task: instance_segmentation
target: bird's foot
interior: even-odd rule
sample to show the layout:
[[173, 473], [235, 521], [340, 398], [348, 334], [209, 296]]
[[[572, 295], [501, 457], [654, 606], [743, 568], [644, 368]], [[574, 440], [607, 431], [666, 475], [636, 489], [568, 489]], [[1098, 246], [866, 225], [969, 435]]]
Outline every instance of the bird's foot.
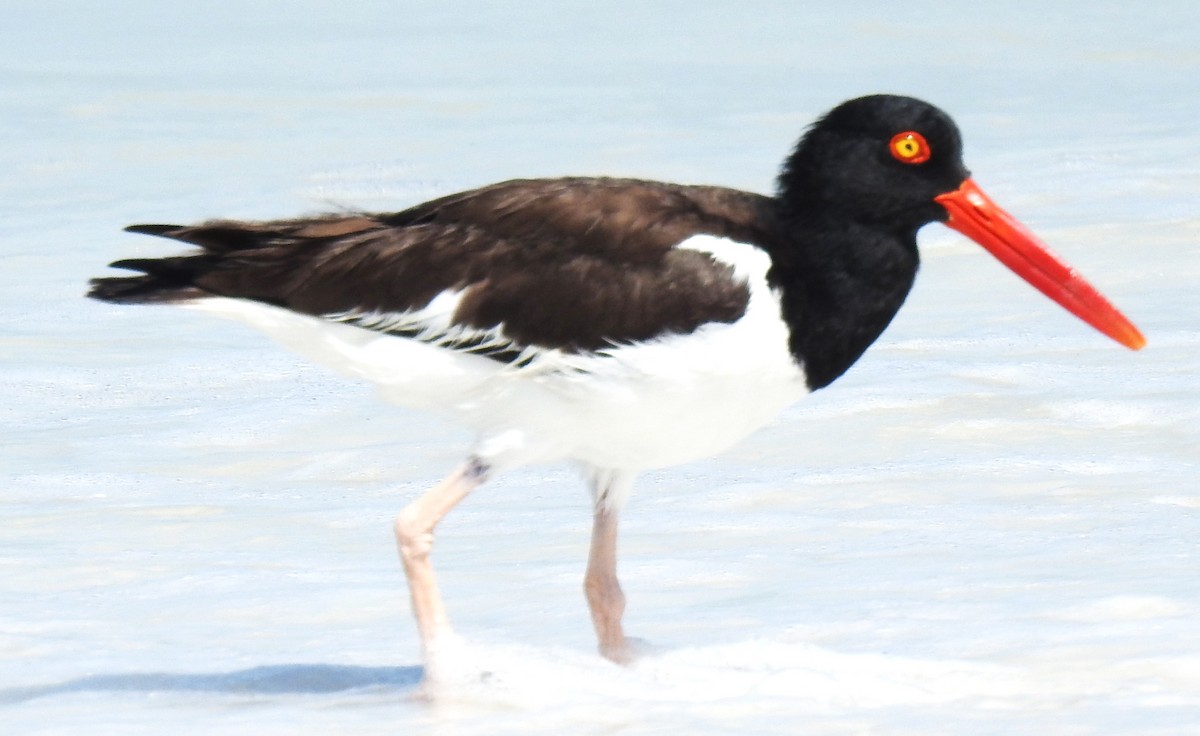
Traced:
[[634, 637], [623, 637], [622, 642], [608, 645], [601, 644], [599, 649], [602, 656], [621, 666], [630, 666], [639, 659], [660, 652], [659, 648], [642, 639]]
[[424, 677], [425, 682], [434, 682], [444, 678], [448, 673], [458, 671], [460, 663], [466, 658], [469, 647], [466, 640], [449, 628], [437, 632], [435, 636], [423, 643]]

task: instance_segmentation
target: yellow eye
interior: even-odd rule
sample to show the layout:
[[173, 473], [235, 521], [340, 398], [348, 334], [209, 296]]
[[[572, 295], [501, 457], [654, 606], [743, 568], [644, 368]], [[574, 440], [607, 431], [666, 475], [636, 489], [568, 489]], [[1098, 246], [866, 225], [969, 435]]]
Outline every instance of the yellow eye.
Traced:
[[928, 161], [932, 153], [927, 141], [920, 133], [913, 131], [904, 131], [892, 137], [889, 146], [892, 155], [901, 162], [911, 164], [919, 164]]

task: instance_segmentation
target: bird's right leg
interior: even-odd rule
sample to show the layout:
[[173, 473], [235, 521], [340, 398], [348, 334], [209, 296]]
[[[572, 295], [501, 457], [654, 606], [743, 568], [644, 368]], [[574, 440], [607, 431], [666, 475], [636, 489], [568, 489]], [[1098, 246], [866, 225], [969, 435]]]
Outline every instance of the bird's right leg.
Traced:
[[594, 513], [593, 531], [585, 580], [585, 593], [596, 632], [599, 650], [604, 657], [620, 664], [627, 664], [631, 659], [621, 620], [625, 609], [625, 597], [620, 587], [616, 572], [617, 512], [604, 508], [597, 508]]
[[437, 639], [452, 632], [429, 558], [433, 543], [434, 527], [453, 507], [487, 479], [489, 468], [482, 460], [472, 457], [444, 480], [404, 508], [395, 519], [395, 532], [410, 591], [413, 612], [416, 619], [425, 660], [428, 664]]
[[626, 601], [617, 577], [617, 542], [619, 509], [628, 497], [633, 479], [633, 475], [612, 471], [594, 471], [591, 480], [594, 509], [592, 537], [584, 583], [585, 594], [597, 636], [599, 650], [604, 657], [620, 664], [631, 663], [633, 656], [621, 623]]

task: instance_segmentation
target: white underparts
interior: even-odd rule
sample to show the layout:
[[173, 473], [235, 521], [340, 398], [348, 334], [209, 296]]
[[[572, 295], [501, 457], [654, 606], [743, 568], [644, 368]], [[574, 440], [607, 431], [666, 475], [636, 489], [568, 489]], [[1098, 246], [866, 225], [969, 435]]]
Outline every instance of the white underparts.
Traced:
[[[296, 352], [343, 373], [375, 383], [388, 401], [413, 408], [443, 410], [480, 434], [473, 455], [495, 472], [524, 463], [569, 459], [590, 468], [630, 475], [639, 470], [678, 464], [720, 452], [773, 419], [780, 410], [807, 393], [803, 372], [788, 351], [788, 329], [781, 317], [779, 299], [765, 281], [770, 259], [760, 248], [704, 234], [676, 246], [705, 253], [730, 266], [750, 287], [750, 300], [744, 315], [733, 323], [709, 323], [686, 335], [671, 335], [582, 354], [550, 349], [529, 349], [521, 361], [506, 364], [477, 354], [480, 344], [519, 349], [504, 336], [503, 325], [484, 332], [451, 324], [462, 293], [447, 290], [422, 309], [393, 314], [350, 311], [323, 319], [248, 300], [212, 298], [189, 303], [194, 308], [247, 322]], [[390, 334], [386, 330], [416, 332], [417, 339]], [[606, 499], [619, 507], [624, 498]]]

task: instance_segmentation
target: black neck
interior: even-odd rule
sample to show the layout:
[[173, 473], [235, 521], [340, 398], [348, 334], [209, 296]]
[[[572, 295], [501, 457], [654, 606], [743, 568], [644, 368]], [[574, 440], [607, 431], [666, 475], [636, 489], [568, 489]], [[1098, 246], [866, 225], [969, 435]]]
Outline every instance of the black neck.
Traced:
[[918, 265], [914, 228], [902, 235], [887, 231], [876, 223], [862, 223], [795, 210], [781, 215], [784, 238], [772, 251], [773, 265], [768, 281], [781, 292], [783, 315], [790, 328], [789, 350], [803, 367], [810, 390], [824, 388], [847, 370], [891, 322], [912, 287]]

